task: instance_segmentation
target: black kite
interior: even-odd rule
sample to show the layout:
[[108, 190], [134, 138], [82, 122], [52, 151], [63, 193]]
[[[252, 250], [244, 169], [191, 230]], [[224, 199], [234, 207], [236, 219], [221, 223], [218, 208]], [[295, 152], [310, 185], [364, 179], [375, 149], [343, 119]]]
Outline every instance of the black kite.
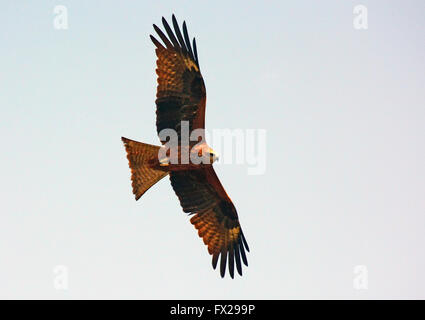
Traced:
[[[212, 164], [217, 158], [213, 150], [204, 143], [190, 143], [190, 152], [195, 152], [211, 160], [200, 164], [172, 164], [162, 161], [158, 155], [161, 147], [146, 144], [121, 137], [126, 149], [130, 167], [133, 191], [137, 200], [153, 185], [167, 175], [170, 175], [171, 184], [180, 201], [183, 211], [193, 216], [190, 221], [198, 231], [199, 235], [208, 247], [208, 251], [212, 256], [212, 265], [215, 270], [220, 257], [220, 273], [224, 278], [227, 260], [230, 276], [234, 277], [234, 265], [241, 276], [242, 274], [242, 262], [248, 266], [245, 250], [250, 251], [241, 228], [235, 207], [220, 182], [213, 168]], [[180, 134], [182, 121], [187, 121], [190, 133], [196, 129], [204, 129], [205, 119], [206, 92], [204, 82], [200, 71], [195, 38], [192, 47], [187, 30], [186, 24], [184, 21], [182, 34], [174, 15], [172, 19], [174, 32], [163, 17], [162, 22], [168, 37], [155, 25], [153, 26], [163, 44], [151, 35], [150, 37], [156, 47], [158, 84], [157, 89], [156, 109], [157, 118], [156, 123], [158, 135], [164, 129], [173, 129], [178, 133], [179, 146], [182, 142]], [[179, 157], [183, 149], [179, 147]]]

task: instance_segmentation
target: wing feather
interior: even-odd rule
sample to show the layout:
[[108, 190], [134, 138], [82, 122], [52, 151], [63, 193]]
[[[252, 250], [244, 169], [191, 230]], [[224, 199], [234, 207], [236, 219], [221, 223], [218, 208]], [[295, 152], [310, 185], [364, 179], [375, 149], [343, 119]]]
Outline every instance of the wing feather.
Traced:
[[[173, 13], [172, 18], [172, 19], [174, 30], [179, 41], [180, 45], [183, 50], [183, 51], [187, 53], [188, 51], [187, 47], [182, 35], [177, 21]], [[193, 56], [189, 56], [192, 58], [193, 60]]]
[[186, 23], [184, 20], [183, 25], [183, 32], [186, 45], [186, 48], [187, 46], [191, 58], [197, 63], [198, 67], [199, 67], [197, 56], [195, 59], [190, 43], [191, 44], [188, 34]]
[[173, 45], [172, 44], [169, 40], [161, 30], [159, 27], [154, 24], [153, 25], [153, 26], [155, 30], [168, 49], [172, 50], [173, 49]]
[[195, 61], [199, 62], [198, 61], [198, 57], [197, 50], [196, 41], [194, 37], [193, 39], [193, 43], [194, 57]]
[[158, 76], [157, 97], [156, 101], [157, 109], [156, 113], [157, 117], [156, 125], [158, 134], [164, 129], [173, 129], [177, 132], [180, 144], [181, 128], [182, 121], [188, 121], [190, 132], [195, 129], [204, 129], [205, 117], [206, 91], [203, 78], [200, 72], [198, 58], [194, 56], [188, 36], [186, 25], [184, 22], [183, 27], [184, 39], [181, 33], [176, 19], [173, 14], [173, 21], [174, 33], [167, 21], [162, 18], [165, 34], [160, 28], [154, 24], [154, 29], [163, 43], [162, 45], [154, 36], [150, 36], [152, 41], [156, 47], [157, 63], [157, 67], [156, 72]]
[[162, 22], [165, 29], [169, 38], [171, 41], [173, 45], [174, 49], [180, 51], [181, 49], [181, 47], [175, 36], [168, 23], [164, 17], [162, 17]]
[[242, 271], [241, 258], [245, 265], [248, 265], [245, 250], [249, 251], [246, 241], [241, 228], [235, 207], [222, 186], [212, 166], [208, 166], [200, 169], [181, 171], [175, 171], [170, 173], [170, 178], [173, 188], [179, 199], [184, 212], [190, 213], [194, 214], [190, 221], [194, 225], [212, 257], [212, 266], [215, 269], [220, 259], [220, 275], [224, 277], [227, 264], [230, 275], [233, 279], [235, 263], [237, 272], [242, 276]]

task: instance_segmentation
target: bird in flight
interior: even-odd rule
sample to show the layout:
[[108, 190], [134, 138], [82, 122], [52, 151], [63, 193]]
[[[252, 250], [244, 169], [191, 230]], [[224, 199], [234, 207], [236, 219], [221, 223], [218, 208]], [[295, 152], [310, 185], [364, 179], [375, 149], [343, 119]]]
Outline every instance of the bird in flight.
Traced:
[[[190, 222], [194, 225], [212, 257], [212, 265], [215, 270], [220, 258], [220, 275], [224, 277], [227, 263], [230, 276], [233, 278], [235, 265], [238, 272], [242, 276], [242, 262], [248, 267], [246, 252], [249, 248], [241, 228], [235, 207], [222, 185], [213, 168], [213, 163], [219, 156], [206, 144], [204, 135], [205, 123], [206, 89], [200, 70], [195, 38], [191, 45], [185, 21], [182, 26], [182, 33], [174, 15], [172, 19], [173, 31], [167, 21], [162, 17], [162, 21], [166, 34], [154, 24], [153, 26], [162, 43], [151, 35], [150, 37], [156, 48], [157, 64], [156, 127], [162, 143], [161, 147], [139, 142], [122, 137], [130, 167], [133, 192], [137, 200], [151, 187], [167, 175], [184, 211], [192, 216]], [[189, 137], [195, 130], [199, 133], [196, 141], [189, 141], [182, 135], [185, 127], [189, 130]], [[168, 141], [161, 138], [161, 134], [170, 130], [176, 133], [173, 143], [170, 134]]]

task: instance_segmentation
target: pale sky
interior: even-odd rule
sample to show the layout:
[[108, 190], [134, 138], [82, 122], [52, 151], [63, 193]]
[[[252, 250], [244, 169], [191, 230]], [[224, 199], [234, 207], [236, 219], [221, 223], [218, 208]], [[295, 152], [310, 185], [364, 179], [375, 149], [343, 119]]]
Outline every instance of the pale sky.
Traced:
[[[48, 1], [2, 1], [0, 13], [0, 141], [3, 151], [0, 160], [0, 298], [77, 299], [97, 298], [162, 299], [279, 299], [332, 298], [349, 299], [425, 298], [425, 88], [424, 1], [418, 1], [187, 1], [120, 1]], [[153, 34], [152, 23], [160, 24], [162, 15], [169, 20], [174, 12], [180, 23], [186, 19], [190, 35], [197, 38], [200, 65], [207, 89], [206, 129], [264, 129], [267, 137], [266, 170], [263, 175], [248, 175], [248, 164], [216, 164], [214, 168], [235, 205], [251, 250], [243, 277], [221, 279], [218, 270], [213, 271], [208, 251], [181, 207], [167, 177], [136, 202], [131, 191], [130, 172], [120, 136], [159, 145], [155, 127], [156, 57], [148, 34]], [[360, 3], [368, 8], [368, 30], [355, 30], [353, 8]], [[55, 5], [65, 5], [68, 13], [68, 30], [54, 29]], [[68, 277], [68, 289], [57, 287], [57, 266], [64, 266]], [[356, 265], [366, 270], [367, 288], [356, 289]]]

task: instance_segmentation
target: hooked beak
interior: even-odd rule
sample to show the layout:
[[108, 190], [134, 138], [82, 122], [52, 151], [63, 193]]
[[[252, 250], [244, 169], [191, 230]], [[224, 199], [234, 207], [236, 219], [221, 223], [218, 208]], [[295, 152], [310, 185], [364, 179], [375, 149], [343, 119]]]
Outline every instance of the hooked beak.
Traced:
[[213, 156], [213, 162], [218, 161], [219, 159], [219, 154], [212, 150], [211, 149], [211, 153]]

